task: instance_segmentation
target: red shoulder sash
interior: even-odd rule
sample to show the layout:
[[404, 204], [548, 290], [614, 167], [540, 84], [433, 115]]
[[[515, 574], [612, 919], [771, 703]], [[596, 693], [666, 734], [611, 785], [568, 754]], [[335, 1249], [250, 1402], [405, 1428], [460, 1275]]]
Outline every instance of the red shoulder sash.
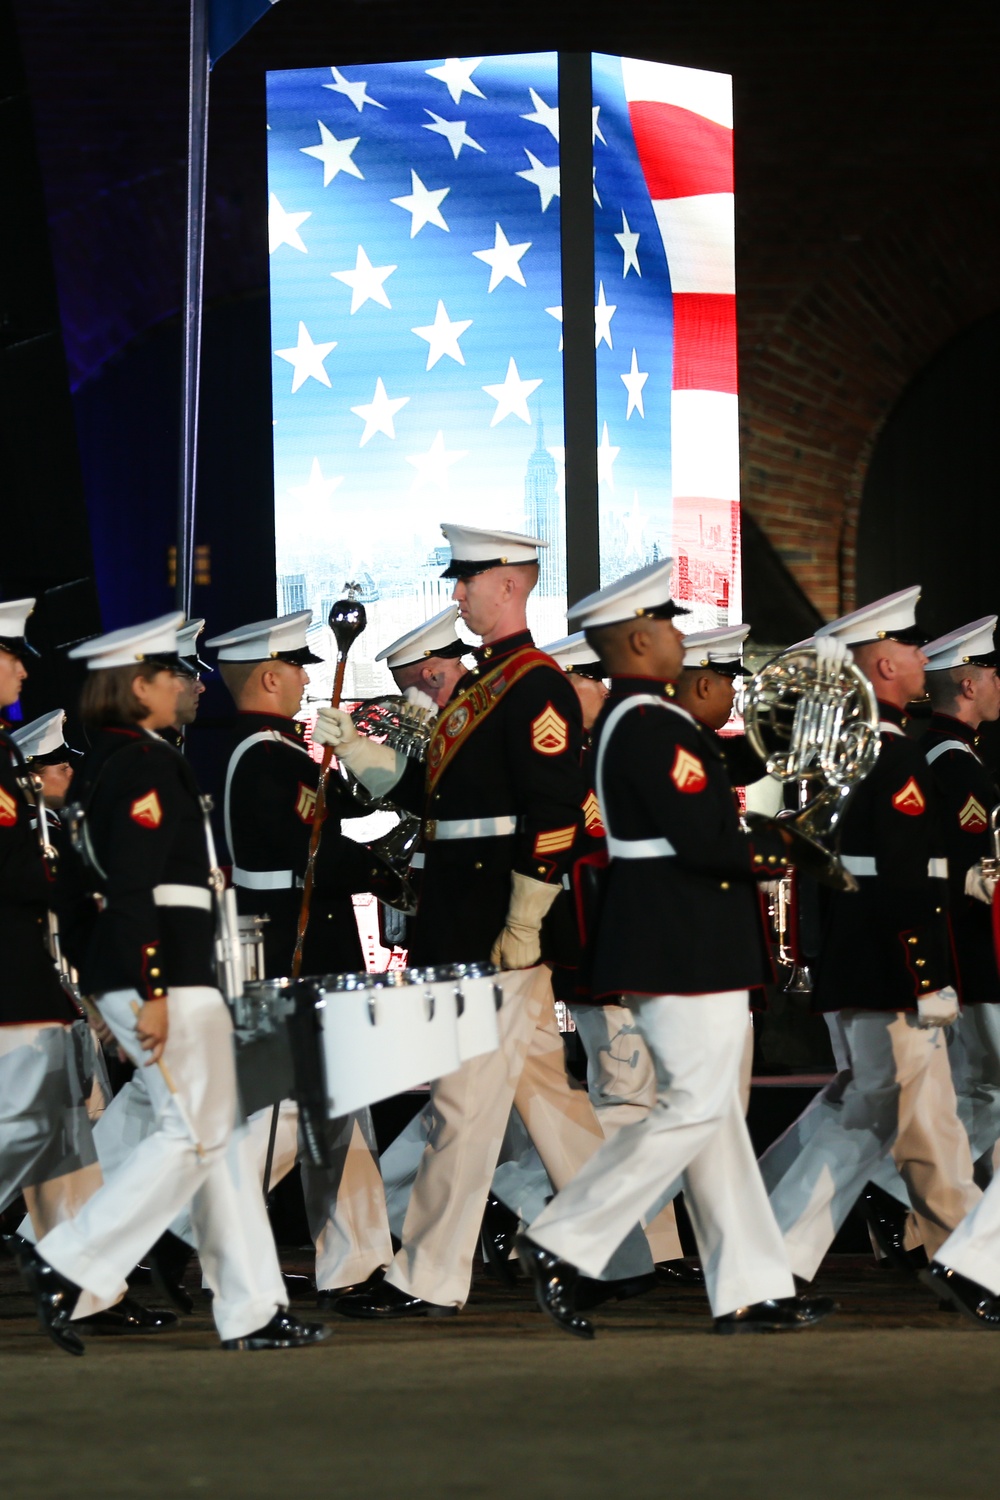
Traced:
[[559, 670], [551, 657], [534, 647], [526, 646], [470, 685], [442, 714], [435, 729], [428, 751], [428, 790], [433, 788], [456, 753], [478, 726], [482, 724], [512, 686], [535, 667], [546, 666]]

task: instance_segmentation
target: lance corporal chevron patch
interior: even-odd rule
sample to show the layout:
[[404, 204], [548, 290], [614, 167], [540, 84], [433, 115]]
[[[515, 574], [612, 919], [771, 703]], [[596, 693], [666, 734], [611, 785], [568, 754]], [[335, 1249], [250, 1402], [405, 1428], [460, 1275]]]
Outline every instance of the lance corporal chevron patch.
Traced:
[[295, 810], [302, 823], [310, 824], [313, 819], [315, 805], [317, 797], [317, 791], [299, 782]]
[[909, 816], [917, 816], [924, 813], [926, 806], [926, 800], [915, 779], [912, 775], [892, 798], [892, 806], [898, 811]]
[[155, 829], [159, 827], [162, 821], [163, 815], [162, 807], [157, 793], [155, 789], [132, 802], [130, 809], [130, 818], [140, 826], [149, 829]]

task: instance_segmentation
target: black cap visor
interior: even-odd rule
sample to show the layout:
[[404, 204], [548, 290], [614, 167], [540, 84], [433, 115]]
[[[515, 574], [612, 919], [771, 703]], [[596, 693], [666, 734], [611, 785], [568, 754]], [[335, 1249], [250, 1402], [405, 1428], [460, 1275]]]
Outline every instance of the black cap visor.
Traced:
[[25, 663], [31, 659], [38, 659], [40, 655], [23, 637], [12, 637], [0, 636], [0, 648], [13, 655]]
[[453, 558], [446, 569], [439, 575], [443, 578], [458, 580], [469, 578], [498, 567], [538, 565], [538, 558], [512, 561], [501, 557], [479, 561], [457, 559]]

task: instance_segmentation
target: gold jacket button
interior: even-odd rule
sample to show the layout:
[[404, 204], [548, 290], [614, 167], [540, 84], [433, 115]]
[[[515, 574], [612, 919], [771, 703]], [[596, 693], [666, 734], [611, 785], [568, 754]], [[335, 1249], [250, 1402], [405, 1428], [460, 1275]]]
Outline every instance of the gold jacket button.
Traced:
[[917, 936], [911, 936], [907, 939], [908, 945], [916, 945], [918, 941]]
[[729, 890], [730, 886], [729, 882], [725, 881], [720, 883], [720, 890]]
[[924, 967], [927, 961], [921, 958], [917, 958], [915, 961], [917, 967]]

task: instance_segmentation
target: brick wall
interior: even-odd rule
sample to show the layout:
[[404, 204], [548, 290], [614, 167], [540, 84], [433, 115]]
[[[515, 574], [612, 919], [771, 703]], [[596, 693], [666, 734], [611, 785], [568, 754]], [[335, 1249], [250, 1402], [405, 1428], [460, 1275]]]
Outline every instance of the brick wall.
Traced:
[[[272, 67], [556, 47], [605, 50], [730, 71], [736, 79], [737, 247], [745, 503], [817, 607], [828, 616], [853, 606], [856, 515], [867, 463], [881, 425], [908, 382], [951, 337], [1000, 305], [996, 58], [1000, 15], [992, 1], [840, 0], [837, 6], [786, 0], [682, 0], [628, 7], [595, 23], [575, 0], [509, 0], [500, 13], [443, 0], [281, 0], [252, 35], [221, 63], [213, 77], [208, 284], [213, 299], [246, 293], [264, 283], [262, 69]], [[186, 0], [16, 0], [33, 92], [71, 367], [81, 379], [179, 307], [183, 192]]]

